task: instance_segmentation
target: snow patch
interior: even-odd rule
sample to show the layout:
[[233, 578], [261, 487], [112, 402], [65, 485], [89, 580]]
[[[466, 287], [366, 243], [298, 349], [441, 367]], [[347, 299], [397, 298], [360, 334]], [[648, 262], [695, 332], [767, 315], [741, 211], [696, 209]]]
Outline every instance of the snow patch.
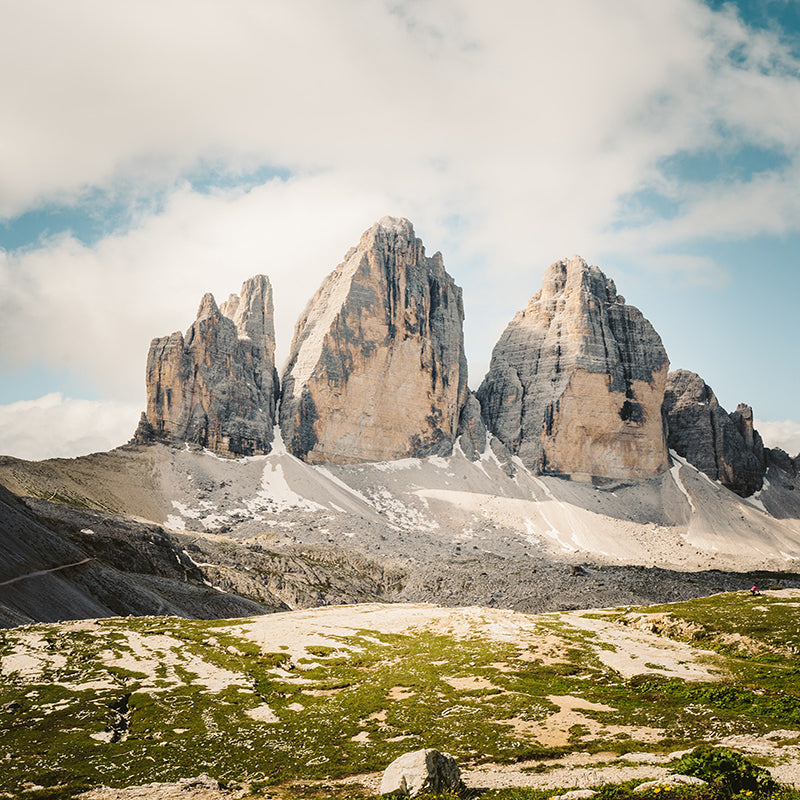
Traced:
[[195, 519], [200, 519], [201, 514], [198, 510], [189, 508], [186, 504], [173, 500], [172, 505], [179, 513], [181, 517]]
[[410, 469], [420, 469], [422, 465], [421, 460], [416, 458], [407, 458], [394, 461], [373, 462], [370, 466], [382, 472], [392, 472]]
[[537, 534], [535, 525], [531, 519], [525, 518], [524, 522], [525, 526], [524, 538], [531, 544], [541, 544], [541, 537]]
[[223, 527], [229, 520], [229, 516], [222, 514], [211, 514], [199, 520], [206, 530], [213, 531], [218, 530]]
[[385, 488], [372, 490], [369, 495], [369, 504], [377, 511], [387, 518], [391, 525], [399, 529], [432, 531], [440, 529], [437, 521], [426, 518], [419, 510], [404, 504], [396, 498]]
[[[549, 528], [544, 534], [553, 539], [565, 552], [577, 552], [579, 548], [562, 539], [561, 533], [551, 521], [544, 509], [544, 504], [540, 504], [539, 512], [542, 518]], [[530, 473], [518, 457], [514, 457], [515, 463], [519, 462], [518, 466], [526, 471], [530, 476], [536, 485], [545, 493], [546, 497], [558, 507], [565, 515], [569, 514], [567, 507], [556, 498], [547, 486], [545, 482], [538, 477]], [[573, 543], [575, 539], [574, 531], [570, 524], [570, 532]]]
[[169, 529], [181, 531], [185, 530], [186, 528], [185, 520], [181, 517], [176, 515], [168, 515], [165, 524]]
[[332, 473], [324, 466], [315, 465], [314, 470], [325, 477], [337, 486], [367, 505], [370, 505], [370, 501], [362, 494], [351, 487]]
[[273, 429], [273, 440], [270, 455], [282, 456], [289, 455], [288, 451], [282, 438], [281, 428], [276, 424]]
[[761, 492], [759, 492], [747, 498], [744, 498], [745, 502], [746, 502], [751, 506], [766, 514], [769, 513], [768, 512], [759, 496]]
[[309, 499], [302, 497], [291, 489], [285, 477], [281, 463], [276, 459], [268, 458], [262, 476], [262, 490], [250, 501], [245, 501], [249, 510], [255, 511], [264, 509], [264, 504], [260, 501], [267, 500], [270, 510], [285, 511], [291, 508], [299, 508], [309, 511], [318, 511], [325, 510], [325, 507]]
[[692, 514], [696, 514], [696, 509], [691, 496], [686, 487], [680, 475], [680, 470], [682, 466], [686, 465], [686, 461], [679, 456], [673, 451], [669, 451], [675, 461], [679, 462], [670, 469], [670, 472], [677, 487], [686, 498], [689, 504]]
[[761, 496], [763, 492], [769, 489], [769, 481], [764, 477], [762, 487], [758, 492], [756, 492], [749, 497], [743, 500], [759, 510], [766, 514], [769, 514], [762, 501]]

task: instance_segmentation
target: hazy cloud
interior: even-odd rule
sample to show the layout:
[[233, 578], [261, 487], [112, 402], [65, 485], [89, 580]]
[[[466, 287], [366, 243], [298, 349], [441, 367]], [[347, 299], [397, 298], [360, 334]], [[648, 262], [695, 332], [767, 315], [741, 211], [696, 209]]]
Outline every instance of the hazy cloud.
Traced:
[[800, 423], [788, 420], [780, 421], [768, 421], [755, 419], [753, 424], [760, 434], [766, 446], [785, 450], [792, 458], [800, 454]]
[[107, 450], [125, 443], [132, 437], [142, 409], [132, 404], [69, 399], [57, 392], [31, 401], [21, 401], [0, 407], [0, 453], [12, 453], [18, 457], [30, 460], [38, 460], [51, 457], [69, 457]]
[[70, 236], [59, 236], [32, 250], [0, 256], [0, 338], [15, 345], [0, 352], [0, 363], [12, 366], [32, 361], [66, 368], [92, 376], [108, 395], [122, 399], [143, 394], [145, 360], [150, 339], [190, 326], [203, 293], [211, 290], [221, 302], [252, 274], [267, 273], [276, 293], [276, 321], [280, 345], [279, 358], [286, 355], [294, 323], [323, 276], [337, 265], [379, 208], [386, 208], [386, 196], [373, 197], [339, 181], [312, 178], [286, 181], [277, 180], [247, 192], [229, 191], [206, 196], [185, 188], [172, 194], [161, 213], [146, 217], [138, 227], [87, 246]]

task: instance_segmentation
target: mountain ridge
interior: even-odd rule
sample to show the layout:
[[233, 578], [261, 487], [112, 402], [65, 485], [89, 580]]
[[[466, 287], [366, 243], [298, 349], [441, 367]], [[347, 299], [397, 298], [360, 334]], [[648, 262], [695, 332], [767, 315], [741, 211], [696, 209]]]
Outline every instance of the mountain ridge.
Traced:
[[[15, 522], [3, 547], [12, 553], [27, 529], [61, 538], [65, 552], [61, 581], [80, 560], [90, 602], [100, 602], [111, 569], [157, 604], [191, 616], [217, 609], [271, 609], [368, 600], [484, 604], [532, 610], [659, 600], [686, 597], [762, 579], [792, 581], [800, 553], [800, 463], [781, 451], [764, 448], [746, 405], [728, 415], [701, 377], [682, 371], [668, 373], [668, 356], [656, 331], [601, 270], [578, 257], [557, 262], [496, 346], [492, 367], [477, 393], [468, 391], [463, 342], [461, 294], [438, 253], [429, 258], [407, 219], [382, 218], [323, 283], [297, 324], [293, 353], [281, 382], [274, 367], [273, 295], [267, 276], [255, 276], [220, 306], [207, 294], [188, 333], [153, 340], [147, 363], [148, 408], [131, 444], [103, 454], [33, 462], [0, 456], [0, 483], [28, 503], [0, 509]], [[51, 603], [59, 605], [53, 559], [28, 560], [17, 576], [50, 585]]]

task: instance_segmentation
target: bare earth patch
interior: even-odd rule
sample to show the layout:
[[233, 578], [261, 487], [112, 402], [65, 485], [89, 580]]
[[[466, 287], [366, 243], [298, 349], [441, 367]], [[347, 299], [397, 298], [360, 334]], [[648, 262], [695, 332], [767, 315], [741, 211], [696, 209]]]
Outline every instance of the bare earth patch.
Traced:
[[615, 710], [609, 706], [592, 702], [573, 696], [560, 696], [548, 695], [548, 701], [560, 707], [559, 711], [541, 720], [535, 721], [514, 718], [502, 721], [511, 726], [517, 736], [532, 736], [541, 744], [547, 746], [562, 746], [570, 743], [572, 726], [580, 726], [585, 731], [579, 736], [580, 741], [592, 740], [600, 736], [613, 736], [619, 734], [624, 734], [643, 742], [658, 742], [662, 737], [664, 731], [654, 728], [631, 726], [605, 725], [597, 720], [582, 713], [582, 710], [606, 712]]
[[618, 672], [625, 678], [648, 672], [689, 681], [713, 681], [719, 679], [719, 672], [712, 666], [719, 656], [711, 651], [704, 651], [685, 643], [598, 617], [601, 612], [578, 611], [561, 614], [560, 619], [573, 627], [593, 634], [593, 639], [590, 643], [602, 663]]
[[473, 676], [471, 677], [443, 677], [440, 679], [458, 691], [473, 691], [487, 689], [498, 689], [492, 682], [485, 678]]

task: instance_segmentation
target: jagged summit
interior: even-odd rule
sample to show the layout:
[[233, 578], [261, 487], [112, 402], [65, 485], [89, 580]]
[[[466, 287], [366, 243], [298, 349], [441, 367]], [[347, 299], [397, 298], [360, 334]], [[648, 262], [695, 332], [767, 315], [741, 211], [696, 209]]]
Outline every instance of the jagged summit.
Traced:
[[656, 475], [669, 466], [660, 410], [669, 362], [659, 336], [639, 311], [618, 295], [613, 281], [578, 255], [552, 264], [544, 275], [542, 289], [531, 298], [526, 308], [516, 314], [494, 348], [490, 369], [478, 392], [487, 427], [533, 471], [590, 479], [634, 480]]
[[682, 458], [744, 497], [760, 490], [771, 457], [754, 428], [752, 408], [743, 404], [728, 415], [700, 376], [681, 370], [667, 376], [669, 362], [660, 337], [638, 309], [627, 304], [612, 279], [577, 255], [555, 262], [545, 272], [539, 292], [516, 314], [495, 346], [489, 371], [475, 396], [468, 391], [463, 339], [462, 292], [445, 269], [441, 252], [429, 257], [408, 218], [385, 216], [369, 227], [320, 286], [297, 323], [279, 401], [271, 284], [265, 275], [254, 276], [218, 307], [213, 295], [206, 294], [185, 337], [179, 333], [152, 341], [147, 366], [148, 406], [133, 440], [195, 443], [225, 455], [269, 454], [276, 423], [290, 453], [308, 462], [356, 463], [450, 454], [457, 439], [468, 459], [479, 460], [487, 445], [487, 430], [494, 435], [491, 445], [513, 472], [510, 456], [518, 456], [530, 471], [598, 483], [643, 480], [660, 474], [671, 464], [666, 443]]
[[274, 428], [278, 380], [274, 364], [274, 331], [272, 290], [267, 276], [259, 275], [244, 282], [240, 296], [232, 295], [220, 308], [210, 292], [203, 296], [195, 320], [184, 336], [179, 332], [152, 341], [148, 355], [146, 372], [147, 410], [142, 417], [133, 441], [190, 442], [224, 455], [245, 455], [264, 454], [270, 451]]
[[449, 453], [458, 432], [459, 417], [467, 396], [467, 368], [463, 345], [463, 309], [461, 292], [445, 269], [440, 252], [429, 258], [408, 219], [384, 217], [363, 234], [357, 247], [348, 252], [343, 262], [327, 277], [296, 325], [287, 368], [284, 374], [280, 421], [284, 440], [292, 453], [309, 461], [355, 462]]
[[743, 496], [748, 496], [761, 489], [766, 465], [764, 447], [758, 432], [754, 430], [752, 408], [741, 403], [735, 412], [729, 414], [720, 405], [712, 389], [699, 375], [684, 369], [669, 373], [663, 406], [669, 432], [669, 446], [713, 480], [719, 480], [724, 486]]
[[364, 235], [368, 235], [373, 229], [378, 228], [404, 235], [407, 239], [415, 236], [413, 225], [406, 217], [398, 217], [386, 215], [376, 222]]

